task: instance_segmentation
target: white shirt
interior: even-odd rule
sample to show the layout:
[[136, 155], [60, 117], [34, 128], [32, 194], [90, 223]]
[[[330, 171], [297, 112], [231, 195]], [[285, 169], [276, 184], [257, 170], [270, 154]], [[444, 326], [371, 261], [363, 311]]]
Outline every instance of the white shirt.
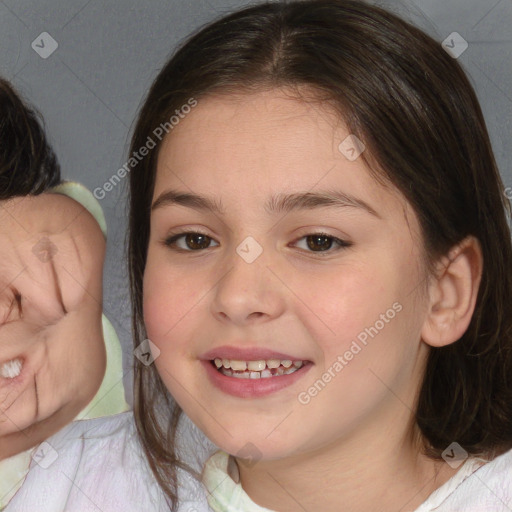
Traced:
[[[168, 512], [170, 509], [160, 488], [150, 469], [138, 439], [132, 411], [107, 417], [75, 421], [41, 444], [36, 451], [28, 474], [23, 484], [6, 508], [7, 512]], [[200, 473], [205, 460], [218, 448], [208, 441], [183, 413], [177, 437], [180, 457], [195, 470]], [[188, 472], [178, 469], [179, 512], [209, 512], [204, 489]]]
[[[88, 420], [75, 421], [45, 442], [35, 452], [42, 455], [32, 462], [30, 470], [24, 483], [4, 511], [11, 512], [169, 512], [163, 493], [150, 469], [138, 440], [132, 411], [112, 416]], [[179, 512], [273, 512], [254, 503], [241, 487], [235, 475], [233, 480], [228, 471], [230, 457], [209, 441], [183, 413], [178, 429], [177, 442], [179, 457], [200, 474], [203, 469], [204, 486], [185, 471], [178, 469], [178, 482]], [[461, 465], [457, 473], [430, 495], [415, 512], [512, 512], [512, 449], [489, 462], [471, 456]]]

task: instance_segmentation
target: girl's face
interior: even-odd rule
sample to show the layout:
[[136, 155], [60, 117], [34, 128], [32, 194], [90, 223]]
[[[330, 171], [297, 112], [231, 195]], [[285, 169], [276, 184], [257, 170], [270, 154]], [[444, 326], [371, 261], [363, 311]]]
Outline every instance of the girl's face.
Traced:
[[378, 184], [370, 175], [345, 127], [328, 111], [316, 104], [304, 103], [276, 90], [233, 97], [212, 96], [203, 100], [176, 125], [160, 149], [151, 218], [151, 231], [144, 280], [144, 316], [149, 340], [157, 347], [155, 364], [165, 384], [187, 414], [220, 448], [240, 457], [271, 459], [303, 454], [358, 439], [354, 449], [365, 439], [365, 450], [406, 434], [427, 353], [427, 346], [420, 340], [427, 309], [420, 232], [416, 214], [397, 191]]

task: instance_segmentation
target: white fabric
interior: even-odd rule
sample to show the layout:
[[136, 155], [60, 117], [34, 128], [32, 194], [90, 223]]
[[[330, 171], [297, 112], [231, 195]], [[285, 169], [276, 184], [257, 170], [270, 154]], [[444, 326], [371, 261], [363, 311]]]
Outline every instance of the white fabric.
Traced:
[[493, 460], [484, 464], [478, 459], [469, 458], [461, 469], [449, 480], [442, 486], [432, 493], [429, 498], [414, 512], [512, 512], [512, 449]]
[[[75, 421], [47, 441], [59, 456], [46, 470], [34, 461], [23, 485], [6, 508], [6, 512], [135, 512], [169, 512], [164, 496], [152, 474], [138, 441], [132, 411], [112, 416], [88, 420]], [[184, 414], [177, 433], [180, 457], [195, 470], [200, 473], [205, 464], [203, 480], [210, 493], [186, 471], [178, 470], [179, 512], [249, 512], [267, 510], [255, 504], [227, 473], [228, 456], [206, 438]], [[433, 493], [415, 512], [512, 512], [512, 449], [488, 463], [476, 458], [468, 458], [454, 476]], [[208, 506], [207, 493], [213, 507]], [[230, 496], [236, 501], [235, 506]]]
[[[128, 412], [96, 419], [75, 421], [46, 441], [57, 454], [57, 459], [46, 468], [32, 460], [31, 467], [23, 485], [5, 509], [6, 512], [166, 512], [170, 510], [146, 460], [138, 439], [133, 418], [133, 412]], [[195, 470], [201, 472], [203, 462], [218, 448], [208, 441], [186, 416], [182, 415], [178, 436], [181, 457]], [[180, 512], [209, 512], [204, 489], [188, 472], [178, 470]], [[49, 453], [46, 447], [46, 458]]]

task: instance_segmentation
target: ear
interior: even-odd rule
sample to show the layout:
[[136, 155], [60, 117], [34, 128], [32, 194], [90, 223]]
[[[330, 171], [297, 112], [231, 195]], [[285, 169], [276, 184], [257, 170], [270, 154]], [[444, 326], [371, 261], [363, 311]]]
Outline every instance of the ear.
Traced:
[[441, 259], [438, 265], [436, 276], [433, 277], [429, 286], [429, 304], [426, 318], [421, 333], [423, 341], [429, 345], [435, 347], [445, 346], [459, 340], [468, 328], [474, 311], [481, 279], [483, 264], [483, 258], [480, 243], [475, 237], [469, 236], [456, 246], [450, 250], [449, 254]]

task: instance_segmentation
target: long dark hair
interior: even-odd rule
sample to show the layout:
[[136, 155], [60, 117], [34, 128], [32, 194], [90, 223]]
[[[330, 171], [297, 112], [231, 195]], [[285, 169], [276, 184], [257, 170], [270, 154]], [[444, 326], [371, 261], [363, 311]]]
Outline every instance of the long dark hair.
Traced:
[[30, 106], [26, 104], [10, 83], [4, 79], [0, 78], [0, 200], [7, 199], [17, 196], [38, 195], [61, 182], [60, 168], [54, 152], [46, 137], [41, 116]]
[[[415, 27], [383, 9], [355, 0], [301, 0], [284, 2], [268, 2], [240, 10], [201, 29], [180, 47], [156, 78], [141, 109], [132, 138], [131, 151], [139, 150], [155, 130], [193, 97], [198, 101], [210, 94], [247, 92], [283, 87], [294, 88], [299, 96], [304, 85], [323, 101], [328, 102], [367, 148], [362, 155], [376, 177], [395, 186], [408, 200], [419, 218], [426, 261], [432, 265], [469, 234], [480, 240], [485, 263], [474, 316], [461, 340], [442, 348], [431, 348], [415, 417], [423, 437], [425, 453], [436, 459], [454, 439], [469, 453], [494, 457], [512, 446], [512, 279], [512, 248], [506, 214], [510, 212], [482, 113], [473, 89], [458, 62], [444, 51], [440, 44]], [[181, 410], [173, 400], [154, 367], [135, 362], [135, 413], [137, 428], [150, 465], [173, 507], [176, 503], [176, 466], [184, 467], [175, 455], [175, 432]], [[142, 286], [150, 229], [150, 207], [153, 196], [159, 141], [156, 148], [130, 172], [129, 260], [135, 345], [146, 338], [143, 319]]]

